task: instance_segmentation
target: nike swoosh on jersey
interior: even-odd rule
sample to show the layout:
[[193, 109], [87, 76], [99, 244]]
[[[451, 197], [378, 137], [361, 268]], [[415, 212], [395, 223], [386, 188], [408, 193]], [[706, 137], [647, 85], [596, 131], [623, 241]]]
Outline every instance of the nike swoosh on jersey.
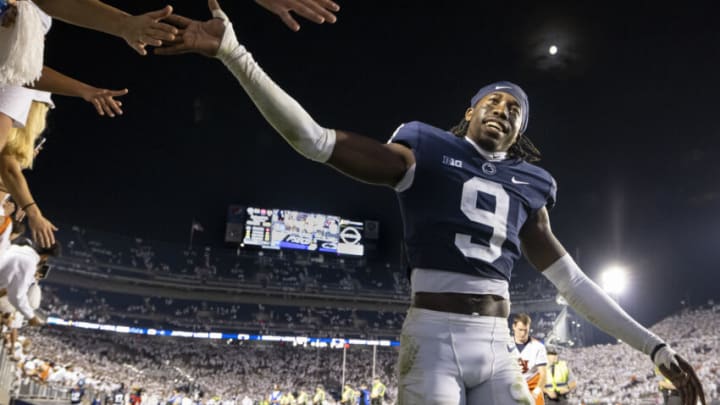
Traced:
[[514, 184], [530, 184], [529, 182], [521, 181], [516, 179], [514, 175], [511, 179], [511, 182]]

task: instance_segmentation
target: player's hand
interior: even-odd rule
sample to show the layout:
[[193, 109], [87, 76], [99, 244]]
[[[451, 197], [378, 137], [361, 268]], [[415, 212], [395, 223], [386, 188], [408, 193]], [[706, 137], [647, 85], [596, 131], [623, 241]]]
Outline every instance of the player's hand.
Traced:
[[326, 22], [330, 23], [334, 23], [338, 20], [334, 14], [341, 9], [337, 4], [330, 0], [255, 0], [256, 3], [275, 14], [293, 31], [298, 31], [300, 27], [299, 23], [294, 19], [290, 12], [292, 12], [316, 23], [321, 24]]
[[706, 404], [704, 392], [702, 385], [692, 366], [667, 345], [661, 348], [655, 355], [654, 362], [662, 374], [670, 380], [680, 393], [683, 405], [696, 405], [698, 402], [704, 405]]
[[210, 10], [213, 15], [218, 16], [207, 21], [202, 22], [178, 15], [174, 14], [167, 17], [164, 21], [180, 29], [175, 40], [166, 42], [163, 47], [156, 49], [155, 53], [161, 55], [174, 55], [186, 53], [198, 53], [210, 57], [217, 55], [226, 27], [227, 16], [222, 11], [216, 0], [208, 0], [208, 5]]
[[115, 115], [122, 115], [123, 113], [121, 108], [122, 102], [114, 98], [128, 94], [128, 89], [116, 90], [101, 89], [90, 86], [82, 92], [81, 97], [86, 101], [92, 104], [100, 116], [106, 116], [115, 117]]
[[173, 9], [169, 5], [164, 8], [159, 10], [135, 16], [130, 16], [123, 25], [121, 36], [128, 44], [132, 48], [138, 53], [143, 56], [147, 54], [145, 47], [150, 46], [158, 47], [162, 45], [164, 41], [170, 41], [174, 40], [177, 33], [177, 29], [171, 25], [160, 21], [172, 14]]
[[555, 391], [546, 391], [545, 394], [551, 399], [557, 399], [558, 395]]
[[16, 0], [7, 0], [8, 7], [2, 15], [2, 20], [0, 23], [1, 27], [9, 28], [13, 26], [17, 18], [18, 12], [16, 2]]
[[28, 224], [31, 230], [31, 234], [34, 241], [44, 248], [48, 248], [55, 244], [54, 232], [58, 230], [51, 222], [42, 216], [42, 214], [28, 215]]

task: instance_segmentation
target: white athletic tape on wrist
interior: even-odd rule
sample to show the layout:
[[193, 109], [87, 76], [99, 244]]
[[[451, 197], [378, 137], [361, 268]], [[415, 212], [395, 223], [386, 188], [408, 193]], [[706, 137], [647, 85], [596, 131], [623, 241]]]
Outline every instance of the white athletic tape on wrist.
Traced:
[[[241, 85], [264, 117], [275, 129], [294, 149], [307, 158], [319, 162], [326, 162], [332, 154], [336, 140], [336, 130], [320, 127], [301, 105], [270, 79], [267, 75], [253, 59], [251, 54], [238, 42], [231, 23], [225, 19], [225, 31], [216, 57], [222, 61], [239, 81]], [[213, 10], [213, 16], [217, 12], [225, 14], [218, 10]]]
[[211, 11], [213, 17], [221, 19], [225, 21], [229, 21], [229, 19], [227, 15], [220, 9], [216, 9]]
[[679, 364], [676, 359], [676, 353], [673, 349], [666, 345], [657, 351], [656, 355], [655, 353], [654, 364], [658, 367], [663, 366], [669, 370], [672, 370], [672, 365], [675, 365], [678, 369], [680, 368]]
[[561, 294], [574, 309], [584, 317], [604, 331], [646, 354], [650, 355], [654, 348], [664, 341], [635, 321], [592, 281], [582, 271], [569, 254], [565, 254], [541, 273], [556, 286]]

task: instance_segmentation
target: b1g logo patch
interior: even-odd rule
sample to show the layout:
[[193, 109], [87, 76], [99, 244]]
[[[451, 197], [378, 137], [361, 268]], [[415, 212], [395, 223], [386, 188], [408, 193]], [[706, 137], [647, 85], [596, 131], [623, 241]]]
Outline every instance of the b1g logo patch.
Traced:
[[445, 165], [454, 167], [458, 168], [462, 168], [463, 167], [463, 163], [461, 160], [452, 158], [447, 156], [443, 156], [443, 161], [441, 162]]

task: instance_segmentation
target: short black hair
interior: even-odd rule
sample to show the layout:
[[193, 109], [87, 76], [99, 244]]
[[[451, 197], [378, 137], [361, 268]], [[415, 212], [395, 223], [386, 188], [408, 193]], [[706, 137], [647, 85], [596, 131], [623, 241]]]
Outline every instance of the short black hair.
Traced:
[[55, 257], [59, 257], [61, 254], [61, 247], [59, 242], [57, 240], [52, 246], [45, 248], [39, 246], [29, 238], [24, 236], [19, 236], [11, 242], [14, 244], [20, 246], [28, 246], [32, 248], [40, 255], [45, 255]]
[[54, 244], [49, 247], [45, 248], [39, 246], [35, 248], [36, 252], [40, 255], [52, 256], [53, 257], [58, 257], [61, 255], [61, 251], [62, 251], [60, 243], [56, 241]]
[[13, 215], [12, 222], [12, 234], [17, 234], [21, 236], [25, 234], [27, 227], [25, 223], [17, 220]]

